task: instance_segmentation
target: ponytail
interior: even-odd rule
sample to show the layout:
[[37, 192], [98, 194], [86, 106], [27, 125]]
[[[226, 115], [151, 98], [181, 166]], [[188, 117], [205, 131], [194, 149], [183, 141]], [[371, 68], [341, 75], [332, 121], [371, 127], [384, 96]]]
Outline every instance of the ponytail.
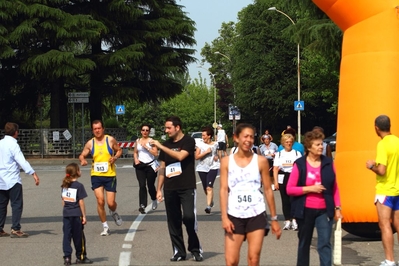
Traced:
[[66, 174], [63, 180], [61, 187], [64, 188], [69, 188], [71, 185], [73, 179], [80, 177], [80, 173], [78, 164], [74, 163], [72, 163], [67, 165], [65, 170], [66, 172]]

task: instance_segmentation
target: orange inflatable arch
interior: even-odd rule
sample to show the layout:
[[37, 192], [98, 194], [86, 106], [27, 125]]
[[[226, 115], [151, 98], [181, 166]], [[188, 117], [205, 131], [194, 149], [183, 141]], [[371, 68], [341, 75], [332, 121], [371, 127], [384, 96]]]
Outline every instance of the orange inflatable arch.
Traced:
[[374, 203], [376, 178], [374, 173], [366, 169], [365, 165], [366, 159], [375, 159], [377, 142], [380, 140], [374, 130], [374, 119], [381, 114], [387, 114], [391, 119], [391, 130], [394, 134], [399, 132], [399, 8], [399, 0], [312, 0], [315, 4], [329, 16], [344, 32], [338, 102], [337, 148], [335, 161], [343, 211], [343, 228], [352, 234], [369, 237], [379, 236], [378, 219]]

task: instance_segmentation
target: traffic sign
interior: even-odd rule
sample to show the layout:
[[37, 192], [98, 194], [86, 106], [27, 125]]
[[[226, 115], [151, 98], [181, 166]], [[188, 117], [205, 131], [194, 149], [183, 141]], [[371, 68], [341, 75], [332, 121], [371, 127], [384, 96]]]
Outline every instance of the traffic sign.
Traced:
[[87, 103], [89, 102], [89, 98], [87, 97], [69, 97], [68, 99], [68, 103]]
[[125, 114], [125, 106], [123, 105], [117, 105], [116, 108], [116, 113], [117, 115], [121, 115]]
[[68, 95], [69, 98], [76, 98], [89, 97], [89, 93], [87, 92], [69, 92]]
[[304, 101], [294, 101], [294, 110], [297, 111], [304, 111]]
[[218, 125], [217, 121], [216, 123], [215, 121], [212, 125], [214, 129], [216, 129]]
[[239, 108], [236, 106], [229, 105], [229, 120], [240, 120], [241, 116], [241, 114]]

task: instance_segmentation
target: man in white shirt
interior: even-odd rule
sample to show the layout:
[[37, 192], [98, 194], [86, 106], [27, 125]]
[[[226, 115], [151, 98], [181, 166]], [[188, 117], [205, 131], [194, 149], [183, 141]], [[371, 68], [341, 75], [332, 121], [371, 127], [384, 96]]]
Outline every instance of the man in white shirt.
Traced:
[[[0, 142], [0, 237], [10, 236], [13, 238], [25, 238], [29, 236], [28, 234], [21, 231], [21, 227], [20, 223], [23, 207], [22, 182], [20, 174], [20, 168], [22, 168], [26, 174], [32, 175], [36, 185], [39, 185], [39, 178], [31, 166], [26, 160], [17, 142], [19, 128], [17, 124], [8, 122], [5, 126], [5, 136]], [[12, 214], [12, 218], [11, 235], [5, 232], [4, 228], [7, 212], [7, 207], [9, 202], [11, 202]]]
[[218, 154], [219, 158], [222, 158], [222, 154], [224, 156], [228, 156], [226, 149], [228, 146], [228, 137], [224, 130], [223, 131], [222, 126], [220, 123], [217, 128], [217, 134], [218, 150]]

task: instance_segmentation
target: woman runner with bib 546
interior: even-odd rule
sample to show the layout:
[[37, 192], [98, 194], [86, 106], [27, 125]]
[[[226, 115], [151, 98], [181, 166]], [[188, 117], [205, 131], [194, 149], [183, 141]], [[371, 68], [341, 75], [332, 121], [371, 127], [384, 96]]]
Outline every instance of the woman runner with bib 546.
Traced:
[[263, 182], [263, 188], [267, 203], [270, 210], [271, 220], [271, 229], [273, 234], [279, 239], [282, 231], [279, 225], [276, 213], [275, 203], [269, 175], [269, 168], [267, 159], [252, 152], [251, 149], [254, 143], [254, 128], [248, 124], [239, 124], [235, 130], [234, 139], [238, 146], [238, 152], [222, 159], [220, 170], [220, 205], [223, 229], [225, 230], [225, 257], [226, 265], [238, 265], [241, 245], [246, 238], [248, 242], [248, 247], [247, 262], [249, 266], [255, 266], [260, 264], [260, 252], [262, 247], [267, 221], [264, 197], [259, 190]]

